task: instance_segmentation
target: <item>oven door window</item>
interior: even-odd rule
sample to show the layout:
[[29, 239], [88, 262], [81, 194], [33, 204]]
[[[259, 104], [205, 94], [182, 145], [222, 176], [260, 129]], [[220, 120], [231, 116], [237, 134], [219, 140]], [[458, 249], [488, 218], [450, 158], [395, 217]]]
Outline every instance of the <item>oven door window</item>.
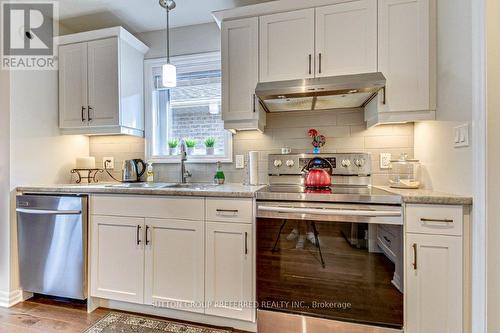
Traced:
[[291, 220], [259, 218], [257, 224], [257, 294], [260, 309], [286, 312], [388, 327], [401, 328], [403, 324], [403, 251], [402, 247], [403, 237], [402, 226], [367, 223], [357, 223], [303, 220]]

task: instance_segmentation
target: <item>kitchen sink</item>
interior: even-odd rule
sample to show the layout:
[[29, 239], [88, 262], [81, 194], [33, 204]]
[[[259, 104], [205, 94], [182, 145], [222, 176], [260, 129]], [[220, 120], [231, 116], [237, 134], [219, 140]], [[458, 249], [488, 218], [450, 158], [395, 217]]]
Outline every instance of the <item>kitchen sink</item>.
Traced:
[[175, 184], [169, 184], [162, 187], [165, 188], [170, 188], [187, 189], [200, 190], [207, 189], [218, 186], [214, 184], [204, 183], [184, 183], [186, 184], [181, 183], [177, 183]]
[[158, 188], [162, 188], [167, 187], [170, 185], [174, 185], [176, 184], [160, 183], [121, 183], [123, 184], [118, 184], [106, 185], [106, 187], [113, 188], [139, 188], [139, 189], [143, 188], [147, 189], [148, 188], [153, 188], [151, 189]]
[[207, 183], [188, 183], [184, 184], [180, 183], [124, 183], [122, 184], [118, 184], [106, 185], [106, 187], [111, 188], [128, 188], [133, 189], [131, 188], [138, 189], [158, 189], [164, 188], [181, 189], [200, 190], [209, 189], [218, 185]]

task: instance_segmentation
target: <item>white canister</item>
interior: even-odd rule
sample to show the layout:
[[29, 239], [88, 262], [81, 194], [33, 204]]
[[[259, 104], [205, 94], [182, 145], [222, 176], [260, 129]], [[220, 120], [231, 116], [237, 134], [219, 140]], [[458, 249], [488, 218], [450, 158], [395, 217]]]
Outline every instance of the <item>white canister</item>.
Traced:
[[96, 166], [95, 157], [77, 157], [76, 160], [76, 169], [95, 169]]

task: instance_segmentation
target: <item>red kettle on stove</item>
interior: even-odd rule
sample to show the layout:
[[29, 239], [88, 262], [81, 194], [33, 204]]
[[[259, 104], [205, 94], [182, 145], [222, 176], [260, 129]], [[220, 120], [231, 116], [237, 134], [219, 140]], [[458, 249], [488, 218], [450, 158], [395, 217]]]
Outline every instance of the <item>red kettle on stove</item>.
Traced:
[[313, 157], [309, 162], [302, 170], [304, 174], [304, 186], [312, 188], [325, 188], [331, 186], [331, 177], [330, 173], [326, 169], [334, 170], [332, 164], [327, 160], [321, 157]]

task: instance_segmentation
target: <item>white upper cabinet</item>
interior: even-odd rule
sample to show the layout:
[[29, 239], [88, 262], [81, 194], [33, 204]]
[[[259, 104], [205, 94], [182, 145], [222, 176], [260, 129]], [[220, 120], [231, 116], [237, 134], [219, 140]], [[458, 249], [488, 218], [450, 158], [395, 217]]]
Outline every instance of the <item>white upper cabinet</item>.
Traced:
[[315, 10], [313, 8], [303, 10], [260, 16], [260, 76], [259, 78], [261, 82], [286, 80], [310, 78], [314, 77], [314, 73], [315, 43], [314, 38], [315, 22]]
[[118, 48], [119, 44], [118, 38], [111, 38], [107, 39], [88, 42], [88, 100], [89, 116], [88, 121], [90, 126], [107, 126], [119, 123], [119, 113], [115, 111], [119, 110], [119, 97], [118, 64], [119, 52]]
[[143, 81], [143, 65], [144, 55], [148, 48], [141, 42], [121, 27], [115, 27], [59, 37], [59, 103], [60, 127], [64, 134], [125, 134], [143, 136], [144, 130]]
[[265, 114], [262, 114], [255, 106], [255, 100], [254, 93], [258, 80], [259, 62], [258, 58], [259, 38], [258, 32], [259, 28], [258, 17], [245, 19], [223, 22], [221, 35], [222, 61], [222, 115], [226, 129], [262, 129], [265, 124]]
[[379, 105], [379, 112], [383, 114], [379, 116], [378, 122], [391, 121], [405, 121], [434, 119], [436, 106], [436, 86], [435, 67], [436, 63], [435, 26], [435, 2], [431, 0], [378, 0], [379, 11], [378, 46], [378, 54], [379, 70], [387, 77], [387, 87], [384, 105]]
[[372, 0], [360, 0], [316, 8], [316, 77], [375, 72], [377, 71], [377, 2]]
[[87, 84], [87, 45], [83, 43], [76, 44], [64, 45], [59, 48], [59, 104], [60, 110], [66, 110], [60, 113], [60, 126], [66, 128], [80, 128], [87, 120], [88, 115], [87, 104], [88, 97]]

